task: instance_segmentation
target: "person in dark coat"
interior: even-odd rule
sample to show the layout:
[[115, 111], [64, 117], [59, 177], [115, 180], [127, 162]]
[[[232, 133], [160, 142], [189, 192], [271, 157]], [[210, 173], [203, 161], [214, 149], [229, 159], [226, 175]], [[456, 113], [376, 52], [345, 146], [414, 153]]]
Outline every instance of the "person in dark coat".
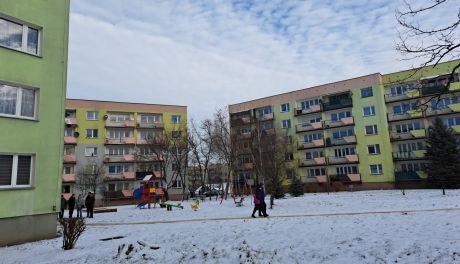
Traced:
[[74, 209], [75, 209], [76, 199], [74, 194], [72, 194], [68, 201], [69, 217], [70, 218], [72, 218]]
[[259, 216], [263, 216], [266, 217], [270, 216], [266, 213], [266, 211], [265, 194], [264, 187], [262, 183], [260, 183], [256, 191], [256, 195], [257, 197], [260, 201], [260, 205]]
[[93, 218], [93, 213], [95, 201], [95, 198], [92, 192], [89, 192], [85, 200], [85, 205], [87, 209], [87, 217], [89, 218]]
[[66, 208], [66, 202], [67, 202], [63, 195], [61, 195], [61, 204], [60, 208], [59, 219], [63, 219], [64, 215], [64, 212]]
[[251, 216], [253, 218], [255, 218], [255, 214], [257, 210], [259, 212], [259, 216], [261, 216], [260, 201], [258, 197], [257, 198], [257, 194], [254, 194], [254, 207], [253, 212]]

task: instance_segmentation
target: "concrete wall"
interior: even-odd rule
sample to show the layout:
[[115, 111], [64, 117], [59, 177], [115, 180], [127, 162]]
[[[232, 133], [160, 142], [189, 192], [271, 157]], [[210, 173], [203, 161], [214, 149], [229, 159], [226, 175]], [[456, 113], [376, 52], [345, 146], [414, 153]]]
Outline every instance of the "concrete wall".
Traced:
[[57, 226], [56, 224], [57, 214], [55, 213], [46, 214], [23, 216], [8, 218], [0, 218], [0, 246], [7, 246], [27, 242], [56, 237]]

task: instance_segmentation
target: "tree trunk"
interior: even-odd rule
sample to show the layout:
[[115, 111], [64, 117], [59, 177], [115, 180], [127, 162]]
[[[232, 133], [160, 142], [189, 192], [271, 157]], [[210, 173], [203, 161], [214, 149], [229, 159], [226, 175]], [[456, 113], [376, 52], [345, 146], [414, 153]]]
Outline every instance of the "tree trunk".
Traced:
[[270, 209], [273, 209], [274, 201], [274, 195], [270, 195]]

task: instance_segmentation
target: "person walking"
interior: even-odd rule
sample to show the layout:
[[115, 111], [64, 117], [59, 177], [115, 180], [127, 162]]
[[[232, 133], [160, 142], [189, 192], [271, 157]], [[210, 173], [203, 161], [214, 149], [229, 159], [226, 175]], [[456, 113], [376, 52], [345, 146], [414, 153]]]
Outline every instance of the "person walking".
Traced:
[[257, 212], [255, 211], [259, 211], [259, 216], [261, 216], [260, 201], [260, 200], [257, 196], [257, 194], [254, 194], [254, 207], [253, 212], [251, 216], [253, 218], [255, 218], [255, 215], [253, 215]]
[[73, 216], [73, 212], [75, 208], [76, 199], [75, 198], [75, 194], [72, 194], [68, 201], [69, 218], [72, 218]]
[[64, 217], [64, 212], [66, 208], [66, 200], [62, 194], [61, 196], [61, 204], [60, 208], [59, 219], [63, 219]]
[[84, 205], [84, 200], [82, 194], [79, 194], [79, 195], [76, 201], [77, 217], [82, 218], [82, 209]]
[[94, 196], [92, 192], [89, 192], [85, 200], [85, 205], [87, 209], [87, 217], [89, 218], [93, 218], [93, 212], [94, 208], [95, 200]]
[[263, 183], [260, 183], [256, 191], [257, 198], [260, 200], [260, 205], [259, 216], [263, 216], [266, 217], [270, 216], [266, 213], [265, 193]]

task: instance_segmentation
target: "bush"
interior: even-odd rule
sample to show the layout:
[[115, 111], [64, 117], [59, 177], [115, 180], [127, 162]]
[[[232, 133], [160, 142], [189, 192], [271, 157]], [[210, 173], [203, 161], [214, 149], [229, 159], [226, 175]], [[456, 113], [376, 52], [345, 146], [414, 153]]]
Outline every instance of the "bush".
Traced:
[[300, 180], [296, 177], [294, 177], [292, 181], [290, 186], [290, 190], [289, 191], [292, 196], [296, 197], [300, 196], [304, 194], [303, 185]]
[[63, 229], [63, 249], [66, 250], [73, 249], [75, 245], [81, 234], [85, 231], [86, 227], [86, 226], [85, 222], [83, 218], [65, 218], [63, 219], [59, 219], [59, 223], [62, 225]]

